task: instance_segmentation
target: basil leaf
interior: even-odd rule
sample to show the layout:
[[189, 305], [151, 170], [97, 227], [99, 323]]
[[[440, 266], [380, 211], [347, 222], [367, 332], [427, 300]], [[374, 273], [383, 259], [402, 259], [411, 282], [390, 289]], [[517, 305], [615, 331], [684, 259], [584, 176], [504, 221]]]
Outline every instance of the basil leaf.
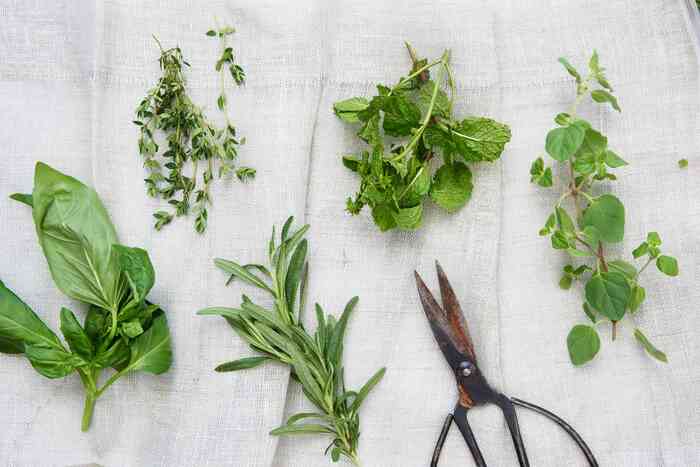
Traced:
[[600, 348], [600, 339], [595, 328], [587, 325], [577, 325], [572, 328], [567, 337], [567, 346], [571, 362], [578, 367], [592, 360], [597, 354]]
[[594, 199], [586, 209], [583, 215], [583, 226], [594, 226], [599, 232], [602, 240], [609, 243], [617, 243], [622, 241], [624, 236], [625, 216], [625, 210], [623, 204], [614, 196], [610, 194], [605, 194]]
[[172, 360], [172, 353], [169, 330], [165, 316], [161, 311], [153, 321], [151, 327], [135, 339], [131, 345], [131, 356], [130, 361], [125, 371], [139, 370], [155, 374], [160, 374], [165, 372], [170, 368]]
[[593, 275], [586, 284], [585, 289], [586, 301], [599, 312], [613, 321], [619, 321], [624, 315], [631, 296], [631, 289], [627, 279], [622, 273], [612, 271]]
[[138, 301], [144, 300], [146, 296], [153, 286], [155, 282], [155, 272], [146, 249], [130, 247], [118, 244], [113, 244], [112, 250], [122, 271], [127, 279], [134, 295]]
[[33, 195], [33, 215], [39, 242], [45, 254], [54, 282], [61, 291], [72, 298], [108, 309], [115, 309], [119, 304], [118, 287], [120, 273], [119, 268], [111, 253], [112, 244], [117, 243], [116, 232], [103, 205], [96, 192], [76, 179], [61, 173], [43, 163], [36, 165]]
[[27, 344], [25, 347], [25, 354], [36, 371], [47, 378], [55, 379], [65, 377], [77, 368], [87, 363], [77, 355], [69, 353], [64, 350], [53, 348], [47, 348], [41, 345]]
[[4, 353], [19, 353], [25, 344], [40, 345], [48, 348], [63, 349], [59, 339], [56, 335], [25, 303], [0, 281], [0, 337], [4, 342], [0, 349]]
[[90, 339], [71, 310], [64, 307], [60, 313], [60, 328], [71, 350], [86, 360], [90, 360], [94, 351], [92, 343]]
[[118, 339], [106, 350], [97, 355], [92, 363], [99, 368], [105, 368], [112, 367], [119, 371], [124, 369], [127, 365], [130, 359], [130, 353], [129, 348], [121, 338]]

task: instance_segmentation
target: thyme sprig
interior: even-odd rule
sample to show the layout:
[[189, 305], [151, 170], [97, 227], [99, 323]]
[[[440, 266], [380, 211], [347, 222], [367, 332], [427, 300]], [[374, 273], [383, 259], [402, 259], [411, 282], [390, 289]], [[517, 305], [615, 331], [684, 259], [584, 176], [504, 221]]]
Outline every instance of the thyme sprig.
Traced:
[[[221, 129], [207, 119], [201, 108], [194, 103], [188, 93], [184, 68], [190, 65], [184, 59], [180, 47], [164, 49], [158, 39], [154, 37], [161, 52], [159, 63], [163, 75], [136, 108], [137, 119], [133, 122], [140, 128], [138, 147], [148, 174], [145, 180], [148, 195], [166, 200], [172, 207], [172, 211], [160, 210], [154, 213], [156, 230], [160, 229], [171, 222], [174, 216], [185, 216], [193, 209], [195, 216], [194, 228], [199, 234], [206, 230], [208, 219], [208, 207], [211, 203], [211, 185], [217, 171], [220, 178], [235, 171], [236, 176], [242, 181], [252, 178], [256, 171], [247, 167], [234, 168], [238, 155], [238, 146], [245, 141], [236, 137], [236, 129], [231, 123], [225, 110], [227, 100], [222, 77], [221, 91], [217, 103], [226, 116], [226, 125]], [[245, 76], [241, 66], [233, 62], [233, 52], [226, 44], [227, 37], [233, 33], [233, 28], [225, 27], [214, 33], [220, 37], [226, 56], [224, 62], [235, 70], [236, 84], [242, 84]], [[164, 134], [167, 147], [161, 153], [155, 135], [158, 131]], [[221, 69], [222, 58], [216, 63], [217, 72]]]

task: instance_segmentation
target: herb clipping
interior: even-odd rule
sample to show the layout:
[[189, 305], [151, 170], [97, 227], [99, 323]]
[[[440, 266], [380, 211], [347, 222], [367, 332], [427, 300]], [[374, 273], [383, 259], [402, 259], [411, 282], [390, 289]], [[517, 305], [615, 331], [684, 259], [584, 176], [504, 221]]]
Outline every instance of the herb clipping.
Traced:
[[[162, 210], [155, 212], [155, 228], [159, 230], [172, 221], [173, 217], [186, 215], [193, 209], [195, 216], [194, 228], [199, 234], [206, 230], [208, 219], [208, 207], [211, 203], [211, 185], [215, 177], [220, 178], [233, 173], [242, 182], [254, 177], [256, 171], [248, 167], [235, 167], [239, 145], [244, 144], [245, 140], [237, 137], [236, 130], [228, 115], [225, 87], [225, 70], [229, 71], [235, 83], [240, 86], [245, 82], [245, 72], [235, 60], [232, 48], [228, 46], [228, 37], [234, 33], [234, 29], [228, 26], [220, 29], [207, 31], [207, 36], [218, 37], [222, 54], [214, 67], [220, 76], [220, 92], [216, 104], [225, 117], [225, 128], [219, 128], [207, 119], [200, 108], [189, 97], [183, 68], [190, 65], [184, 60], [180, 47], [164, 49], [156, 38], [161, 54], [159, 62], [163, 75], [137, 107], [135, 124], [140, 128], [138, 147], [148, 173], [145, 180], [148, 196], [164, 198], [172, 207], [173, 212]], [[158, 132], [163, 132], [167, 147], [162, 153], [154, 135]]]
[[[89, 428], [96, 400], [119, 378], [132, 371], [143, 371], [155, 374], [165, 373], [171, 366], [172, 355], [168, 326], [163, 309], [145, 299], [155, 282], [155, 273], [146, 250], [119, 245], [114, 227], [96, 192], [76, 179], [61, 173], [42, 163], [36, 165], [33, 194], [15, 194], [10, 197], [31, 206], [39, 243], [43, 250], [53, 279], [57, 287], [70, 298], [81, 301], [89, 307], [82, 325], [71, 310], [63, 307], [60, 312], [60, 329], [66, 344], [12, 291], [0, 281], [0, 352], [23, 354], [39, 374], [52, 379], [61, 378], [75, 372], [80, 377], [86, 392], [82, 426], [83, 432]], [[109, 367], [115, 372], [100, 386], [100, 374]]]
[[359, 391], [346, 390], [342, 363], [344, 334], [351, 314], [359, 298], [351, 298], [338, 320], [331, 314], [325, 314], [320, 305], [316, 304], [317, 329], [311, 335], [300, 320], [305, 306], [305, 289], [308, 272], [306, 260], [308, 245], [304, 235], [310, 226], [306, 225], [292, 233], [293, 217], [285, 222], [278, 240], [274, 227], [268, 248], [270, 269], [258, 264], [241, 265], [232, 261], [217, 258], [214, 263], [230, 276], [228, 283], [236, 279], [263, 290], [272, 297], [274, 304], [271, 310], [257, 305], [244, 294], [239, 308], [212, 307], [199, 311], [198, 315], [216, 315], [224, 317], [242, 339], [261, 355], [244, 358], [219, 365], [215, 371], [224, 372], [249, 369], [270, 361], [290, 365], [293, 379], [301, 384], [305, 395], [316, 406], [317, 412], [294, 414], [285, 424], [273, 430], [272, 435], [319, 434], [332, 436], [333, 440], [328, 448], [333, 462], [344, 456], [359, 466], [358, 447], [360, 430], [359, 409], [368, 394], [384, 375], [384, 367], [375, 373]]
[[[334, 103], [335, 114], [343, 121], [361, 125], [357, 135], [370, 147], [358, 155], [347, 155], [342, 158], [344, 166], [361, 176], [359, 191], [347, 200], [347, 211], [354, 215], [359, 214], [365, 205], [369, 206], [374, 221], [381, 231], [397, 228], [404, 229], [416, 229], [420, 227], [423, 213], [423, 203], [427, 197], [449, 213], [456, 212], [469, 201], [473, 189], [472, 174], [467, 163], [498, 160], [511, 136], [509, 127], [492, 119], [481, 117], [469, 117], [459, 120], [452, 115], [456, 91], [453, 74], [449, 63], [450, 55], [447, 49], [440, 58], [432, 62], [419, 58], [411, 46], [406, 43], [413, 65], [409, 74], [392, 87], [377, 85], [378, 94], [370, 100], [363, 97], [355, 97]], [[432, 173], [430, 163], [438, 154], [442, 158], [436, 173]], [[443, 90], [445, 80], [449, 88], [450, 96]], [[431, 79], [430, 73], [436, 69], [435, 78]]]
[[[588, 95], [597, 103], [609, 104], [616, 111], [621, 111], [595, 50], [588, 64], [588, 74], [584, 77], [564, 58], [558, 59], [576, 82], [576, 98], [568, 112], [558, 114], [554, 120], [558, 126], [547, 134], [545, 147], [548, 154], [562, 166], [562, 184], [566, 188], [540, 232], [541, 236], [550, 236], [552, 248], [565, 251], [581, 264], [566, 264], [559, 284], [562, 289], [569, 289], [575, 280], [585, 280], [585, 298], [583, 310], [592, 324], [580, 324], [573, 327], [566, 339], [569, 355], [573, 365], [582, 365], [593, 359], [601, 348], [597, 327], [610, 322], [612, 326], [612, 339], [616, 339], [618, 322], [628, 316], [634, 328], [634, 337], [647, 353], [658, 360], [666, 362], [667, 356], [654, 346], [633, 321], [646, 297], [646, 291], [640, 282], [641, 274], [654, 262], [659, 271], [669, 276], [678, 276], [678, 266], [676, 258], [661, 253], [661, 238], [657, 232], [650, 232], [647, 237], [632, 253], [633, 258], [642, 262], [636, 264], [620, 259], [611, 259], [605, 246], [623, 242], [625, 223], [625, 207], [617, 197], [609, 193], [598, 194], [608, 181], [614, 181], [617, 177], [609, 170], [626, 166], [627, 162], [608, 147], [608, 139], [576, 114], [578, 106]], [[552, 167], [545, 167], [542, 156], [533, 162], [530, 171], [531, 181], [542, 187], [553, 187]], [[573, 214], [566, 210], [565, 203], [573, 208]]]

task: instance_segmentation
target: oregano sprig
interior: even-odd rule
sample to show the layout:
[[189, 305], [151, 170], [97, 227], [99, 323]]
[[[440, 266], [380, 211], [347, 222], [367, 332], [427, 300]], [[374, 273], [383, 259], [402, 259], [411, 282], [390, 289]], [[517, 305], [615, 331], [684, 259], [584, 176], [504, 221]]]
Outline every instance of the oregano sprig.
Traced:
[[[494, 161], [499, 158], [510, 138], [510, 129], [506, 125], [485, 117], [469, 117], [459, 120], [452, 115], [456, 92], [449, 51], [445, 50], [440, 58], [429, 63], [427, 59], [419, 59], [415, 49], [406, 44], [412, 63], [411, 72], [392, 87], [378, 84], [378, 94], [369, 100], [363, 97], [355, 97], [334, 103], [334, 112], [342, 121], [361, 124], [357, 136], [370, 147], [357, 155], [347, 155], [342, 158], [344, 166], [361, 176], [358, 193], [347, 199], [346, 210], [353, 215], [359, 214], [365, 205], [370, 207], [374, 221], [381, 231], [397, 228], [404, 229], [416, 229], [420, 227], [423, 215], [423, 204], [427, 196], [448, 212], [456, 212], [469, 201], [473, 188], [471, 171], [466, 163], [486, 161]], [[443, 162], [433, 175], [430, 165], [435, 156], [441, 156]], [[435, 78], [431, 80], [431, 71], [435, 71]], [[443, 88], [449, 88], [449, 97]]]
[[316, 408], [315, 412], [294, 414], [285, 424], [271, 431], [271, 435], [317, 434], [331, 436], [332, 440], [326, 451], [335, 462], [342, 456], [359, 466], [358, 449], [360, 430], [359, 408], [369, 393], [383, 377], [385, 369], [380, 369], [357, 391], [348, 390], [345, 386], [343, 364], [343, 340], [350, 316], [359, 299], [353, 296], [338, 319], [325, 313], [319, 304], [315, 305], [317, 326], [315, 333], [308, 333], [300, 317], [305, 307], [305, 295], [308, 266], [306, 259], [309, 244], [304, 237], [308, 224], [293, 232], [291, 216], [284, 225], [278, 238], [274, 228], [268, 246], [269, 269], [261, 264], [242, 264], [217, 258], [215, 264], [230, 276], [227, 284], [234, 280], [239, 280], [260, 289], [272, 298], [274, 306], [267, 308], [256, 304], [244, 294], [239, 308], [212, 307], [201, 310], [197, 314], [222, 316], [258, 355], [220, 364], [215, 371], [225, 372], [249, 369], [271, 361], [291, 366], [293, 379], [301, 384], [305, 395]]
[[[577, 115], [578, 106], [589, 96], [595, 102], [609, 104], [616, 112], [621, 110], [595, 50], [588, 64], [588, 73], [584, 76], [564, 58], [558, 59], [576, 82], [576, 97], [567, 113], [560, 113], [554, 119], [557, 126], [547, 134], [545, 148], [547, 153], [562, 166], [563, 177], [560, 183], [564, 191], [540, 232], [541, 236], [549, 236], [554, 249], [566, 251], [580, 265], [566, 264], [559, 284], [562, 289], [569, 289], [575, 280], [585, 280], [585, 298], [582, 310], [593, 324], [580, 324], [573, 327], [566, 340], [571, 361], [575, 365], [581, 365], [593, 359], [601, 348], [597, 327], [609, 322], [612, 327], [612, 340], [616, 339], [618, 323], [626, 317], [632, 322], [634, 337], [651, 356], [663, 362], [667, 361], [666, 355], [654, 346], [633, 321], [647, 294], [640, 282], [641, 275], [653, 261], [657, 269], [668, 276], [676, 276], [678, 272], [677, 259], [661, 253], [661, 238], [657, 232], [650, 232], [644, 242], [632, 252], [633, 259], [642, 261], [636, 264], [620, 259], [613, 259], [606, 250], [606, 246], [624, 241], [625, 210], [621, 200], [609, 193], [600, 193], [608, 182], [617, 180], [611, 170], [625, 166], [627, 162], [608, 147], [608, 139], [588, 122]], [[546, 167], [543, 158], [539, 156], [530, 168], [531, 181], [543, 187], [553, 187], [552, 167]], [[573, 216], [566, 208], [573, 208]]]
[[[226, 117], [226, 125], [221, 129], [207, 119], [201, 108], [194, 103], [188, 93], [184, 69], [190, 65], [184, 60], [180, 47], [165, 49], [156, 38], [161, 54], [159, 62], [163, 75], [136, 108], [137, 119], [133, 122], [140, 128], [138, 147], [148, 173], [145, 181], [148, 195], [166, 200], [172, 207], [172, 211], [160, 210], [154, 213], [156, 230], [170, 223], [174, 216], [185, 216], [193, 209], [195, 216], [194, 229], [199, 233], [205, 232], [208, 221], [208, 207], [211, 203], [211, 185], [216, 176], [220, 178], [233, 172], [238, 155], [238, 146], [245, 141], [237, 139], [235, 127], [231, 123], [226, 110], [226, 97], [222, 75], [220, 93], [216, 103]], [[224, 64], [229, 66], [237, 84], [242, 84], [245, 76], [242, 69], [233, 59], [233, 52], [226, 42], [228, 36], [233, 33], [233, 28], [226, 27], [217, 31], [209, 31], [220, 37], [223, 49], [221, 58], [217, 61], [216, 70], [220, 73]], [[234, 173], [242, 181], [252, 178], [256, 171], [246, 167], [239, 167]], [[158, 131], [164, 134], [167, 147], [161, 152], [155, 136]]]

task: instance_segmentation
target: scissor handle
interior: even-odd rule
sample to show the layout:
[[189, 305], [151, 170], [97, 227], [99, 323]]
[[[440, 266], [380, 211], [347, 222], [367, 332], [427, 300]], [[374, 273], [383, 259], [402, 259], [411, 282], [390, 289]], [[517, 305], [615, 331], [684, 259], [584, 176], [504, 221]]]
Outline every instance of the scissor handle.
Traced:
[[[565, 421], [553, 413], [537, 405], [515, 398], [510, 398], [500, 394], [492, 401], [502, 410], [511, 435], [518, 460], [521, 467], [529, 467], [529, 462], [522, 438], [515, 410], [515, 405], [529, 409], [543, 415], [564, 429], [576, 442], [586, 457], [590, 467], [599, 467], [598, 463], [590, 449], [581, 436]], [[453, 412], [446, 417], [432, 457], [431, 467], [437, 467], [441, 452], [449, 430], [453, 421], [456, 423], [475, 461], [477, 467], [488, 467], [481, 452], [467, 418], [467, 409], [458, 403]]]
[[577, 444], [585, 456], [588, 462], [590, 467], [600, 467], [592, 452], [581, 436], [564, 420], [553, 413], [541, 407], [517, 398], [510, 398], [513, 404], [523, 407], [545, 416], [565, 430], [569, 435]]

